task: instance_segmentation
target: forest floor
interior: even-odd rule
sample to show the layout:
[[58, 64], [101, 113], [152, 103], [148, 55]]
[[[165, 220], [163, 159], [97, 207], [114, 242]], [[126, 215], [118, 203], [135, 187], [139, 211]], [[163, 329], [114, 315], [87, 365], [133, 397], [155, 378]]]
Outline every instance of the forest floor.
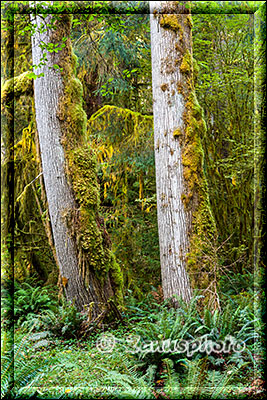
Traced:
[[[153, 326], [160, 326], [160, 331], [167, 338], [168, 326], [173, 331], [175, 326], [170, 320], [163, 326], [167, 314], [161, 309], [160, 313], [165, 317], [154, 322], [155, 314], [142, 319], [129, 321], [125, 325], [119, 324], [105, 330], [99, 329], [86, 338], [63, 339], [49, 334], [49, 332], [26, 332], [19, 328], [15, 332], [15, 342], [18, 350], [15, 350], [14, 378], [15, 382], [14, 398], [33, 398], [37, 399], [78, 398], [90, 399], [97, 398], [147, 399], [238, 398], [265, 398], [264, 394], [262, 373], [260, 364], [263, 357], [262, 350], [254, 344], [248, 345], [244, 353], [240, 352], [225, 355], [212, 353], [208, 354], [198, 353], [196, 357], [185, 354], [171, 354], [167, 351], [155, 352], [144, 351], [145, 346], [139, 346], [139, 353], [132, 350], [137, 348], [138, 338], [141, 332], [143, 337], [151, 339], [162, 336], [155, 330], [152, 336]], [[176, 315], [174, 311], [170, 313], [170, 318]]]
[[[252, 370], [250, 374], [241, 371], [237, 374], [228, 368], [226, 373], [221, 369], [206, 370], [197, 368], [202, 362], [191, 365], [181, 365], [184, 370], [179, 374], [168, 371], [168, 364], [161, 363], [155, 375], [150, 371], [145, 371], [133, 362], [133, 356], [120, 348], [110, 352], [103, 352], [98, 345], [102, 334], [92, 339], [83, 341], [71, 340], [51, 340], [48, 345], [36, 348], [29, 344], [24, 355], [25, 365], [33, 363], [36, 358], [39, 364], [43, 364], [42, 372], [28, 385], [20, 391], [20, 398], [33, 398], [44, 399], [59, 398], [130, 398], [135, 399], [147, 398], [154, 399], [163, 398], [167, 399], [186, 398], [265, 398], [263, 390], [263, 380], [255, 376]], [[108, 332], [118, 339], [122, 337], [122, 330]], [[188, 372], [193, 378], [194, 382], [188, 386]], [[124, 335], [132, 333], [124, 330]]]

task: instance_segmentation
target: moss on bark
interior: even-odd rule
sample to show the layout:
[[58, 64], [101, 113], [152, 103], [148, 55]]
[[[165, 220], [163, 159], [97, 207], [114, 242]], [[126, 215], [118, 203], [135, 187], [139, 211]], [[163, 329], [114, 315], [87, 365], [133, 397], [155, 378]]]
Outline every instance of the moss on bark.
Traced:
[[100, 201], [96, 169], [96, 156], [86, 143], [86, 133], [87, 119], [82, 104], [82, 85], [76, 77], [76, 57], [72, 51], [70, 39], [71, 17], [68, 15], [64, 15], [59, 18], [57, 29], [53, 33], [53, 41], [58, 42], [63, 35], [68, 38], [65, 43], [60, 59], [57, 63], [62, 70], [61, 76], [64, 82], [64, 89], [57, 112], [63, 133], [61, 142], [65, 150], [65, 168], [69, 183], [73, 190], [77, 208], [73, 210], [65, 210], [64, 217], [70, 233], [75, 239], [79, 256], [79, 268], [86, 286], [91, 284], [92, 272], [99, 281], [103, 291], [112, 290], [107, 294], [99, 293], [100, 297], [109, 298], [113, 297], [117, 305], [123, 305], [122, 291], [123, 287], [123, 279], [119, 264], [117, 263], [105, 237], [106, 233], [105, 228], [100, 223], [99, 211]]
[[[176, 33], [180, 32], [179, 41], [174, 44], [175, 49], [181, 59], [180, 66], [181, 79], [177, 84], [177, 92], [183, 96], [185, 107], [183, 118], [183, 127], [174, 130], [173, 135], [179, 142], [181, 146], [184, 183], [184, 191], [181, 196], [186, 211], [190, 221], [189, 228], [189, 250], [187, 254], [187, 268], [193, 288], [200, 289], [206, 296], [205, 302], [209, 302], [210, 305], [216, 306], [215, 285], [214, 273], [217, 262], [215, 251], [216, 226], [209, 202], [208, 185], [204, 171], [204, 152], [202, 146], [202, 141], [206, 133], [206, 125], [204, 119], [203, 110], [197, 100], [194, 87], [194, 80], [197, 78], [198, 68], [196, 63], [192, 56], [192, 39], [191, 32], [192, 24], [191, 15], [177, 15], [177, 6], [176, 2], [171, 2], [158, 15], [160, 26]], [[168, 11], [170, 15], [162, 14]], [[179, 7], [186, 7], [182, 3]]]
[[[202, 145], [202, 141], [206, 133], [206, 125], [204, 120], [203, 111], [197, 100], [194, 88], [194, 65], [192, 55], [187, 50], [180, 68], [181, 73], [186, 75], [187, 89], [189, 89], [185, 98], [185, 112], [183, 117], [185, 129], [182, 144], [182, 156], [183, 172], [185, 183], [185, 191], [182, 196], [183, 203], [192, 216], [189, 251], [187, 255], [187, 265], [193, 287], [204, 290], [204, 291], [209, 287], [212, 293], [213, 272], [215, 264], [217, 263], [216, 255], [214, 251], [215, 246], [216, 228], [215, 221], [210, 206], [208, 190], [208, 185], [204, 171], [204, 153]], [[206, 293], [206, 301], [211, 300], [214, 307], [214, 299], [213, 294]]]

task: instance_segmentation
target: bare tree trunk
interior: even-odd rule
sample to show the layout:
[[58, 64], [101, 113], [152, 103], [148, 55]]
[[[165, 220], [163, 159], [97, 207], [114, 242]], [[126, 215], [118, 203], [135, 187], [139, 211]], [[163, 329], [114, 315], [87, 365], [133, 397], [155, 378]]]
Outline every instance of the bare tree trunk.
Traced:
[[[67, 15], [61, 15], [54, 18], [50, 15], [44, 18], [31, 16], [37, 25], [32, 41], [33, 64], [40, 66], [34, 71], [38, 75], [44, 75], [35, 79], [34, 86], [35, 111], [44, 181], [57, 258], [60, 270], [61, 280], [67, 299], [74, 301], [78, 310], [83, 310], [87, 307], [90, 312], [91, 319], [99, 318], [105, 314], [110, 307], [112, 298], [116, 304], [121, 297], [120, 293], [122, 282], [119, 268], [110, 250], [105, 245], [98, 214], [99, 199], [98, 186], [96, 179], [96, 166], [94, 156], [89, 148], [85, 146], [84, 139], [86, 128], [86, 117], [82, 107], [82, 93], [81, 84], [75, 77], [75, 57], [72, 52], [70, 40], [71, 18]], [[58, 51], [48, 52], [50, 44], [61, 47]], [[40, 64], [41, 60], [46, 52], [45, 65]], [[42, 24], [46, 27], [53, 24], [42, 33]]]
[[201, 135], [205, 133], [205, 126], [202, 116], [202, 111], [198, 104], [194, 93], [192, 47], [191, 29], [192, 25], [189, 11], [186, 7], [187, 2], [157, 1], [150, 1], [151, 48], [152, 62], [152, 75], [155, 153], [158, 223], [163, 292], [166, 299], [175, 296], [181, 296], [186, 302], [190, 301], [192, 293], [188, 275], [189, 273], [193, 287], [201, 288], [209, 286], [203, 280], [203, 268], [206, 269], [205, 274], [209, 273], [203, 260], [203, 251], [207, 233], [214, 234], [214, 226], [209, 207], [207, 193], [207, 185], [203, 171], [203, 153], [201, 145]]

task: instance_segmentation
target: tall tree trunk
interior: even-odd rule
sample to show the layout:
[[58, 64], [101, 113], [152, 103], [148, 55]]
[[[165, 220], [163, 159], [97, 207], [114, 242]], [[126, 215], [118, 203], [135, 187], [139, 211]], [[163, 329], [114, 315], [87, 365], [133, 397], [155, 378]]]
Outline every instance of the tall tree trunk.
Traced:
[[[43, 21], [39, 16], [34, 17], [37, 28], [32, 38], [33, 65], [39, 65], [35, 72], [44, 75], [35, 79], [34, 86], [35, 111], [44, 181], [57, 258], [60, 270], [61, 280], [67, 299], [74, 301], [78, 311], [87, 308], [92, 320], [101, 319], [112, 306], [122, 301], [121, 293], [122, 281], [120, 270], [110, 249], [105, 244], [103, 230], [98, 214], [99, 200], [99, 190], [96, 175], [96, 163], [93, 152], [85, 145], [86, 121], [86, 116], [82, 108], [82, 90], [81, 83], [75, 77], [75, 57], [72, 51], [70, 39], [71, 19], [70, 15], [61, 15], [54, 18], [49, 14]], [[58, 51], [49, 51], [49, 46], [60, 46]], [[45, 65], [39, 64], [46, 52]], [[41, 28], [43, 24], [49, 27], [44, 33]]]
[[192, 41], [191, 32], [192, 22], [187, 6], [189, 2], [155, 1], [150, 1], [151, 46], [154, 129], [158, 225], [159, 235], [163, 293], [165, 298], [180, 296], [187, 302], [191, 299], [192, 293], [188, 275], [194, 288], [211, 290], [210, 284], [211, 260], [211, 240], [215, 233], [215, 225], [210, 211], [207, 190], [207, 184], [203, 170], [203, 152], [201, 142], [201, 136], [205, 134], [205, 124], [203, 120], [202, 110], [197, 102], [194, 91], [193, 74]]
[[15, 82], [12, 79], [14, 75], [14, 14], [8, 10], [8, 6], [6, 5], [3, 13], [4, 21], [3, 26], [5, 29], [3, 36], [3, 43], [5, 47], [5, 53], [6, 57], [3, 57], [3, 79], [8, 80], [9, 84], [5, 85], [1, 91], [1, 112], [2, 110], [1, 138], [1, 209], [3, 217], [1, 223], [2, 243], [4, 252], [3, 267], [3, 271], [7, 279], [13, 280], [14, 274], [14, 95], [13, 91], [5, 98], [6, 86], [13, 87]]

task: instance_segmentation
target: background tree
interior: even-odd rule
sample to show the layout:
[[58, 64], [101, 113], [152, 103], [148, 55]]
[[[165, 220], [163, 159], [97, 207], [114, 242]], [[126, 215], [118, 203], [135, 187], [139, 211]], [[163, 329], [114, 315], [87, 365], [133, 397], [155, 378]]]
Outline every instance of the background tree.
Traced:
[[[38, 153], [38, 143], [34, 121], [33, 97], [33, 83], [29, 73], [31, 62], [30, 20], [28, 15], [15, 14], [13, 23], [10, 23], [11, 14], [7, 5], [7, 13], [3, 19], [2, 32], [3, 36], [2, 49], [2, 69], [4, 80], [2, 88], [2, 108], [3, 116], [6, 115], [8, 123], [2, 125], [2, 172], [3, 196], [9, 199], [11, 206], [13, 222], [11, 225], [13, 230], [11, 237], [13, 237], [12, 247], [14, 268], [7, 268], [9, 272], [13, 271], [15, 279], [23, 280], [27, 276], [34, 274], [43, 282], [57, 283], [57, 270], [52, 250], [54, 243], [49, 244], [45, 237], [51, 238], [51, 230], [47, 214], [47, 208], [40, 169]], [[8, 182], [6, 171], [9, 162], [13, 164], [13, 180]], [[8, 209], [3, 210], [3, 221], [8, 221]], [[5, 230], [8, 224], [4, 222], [2, 238], [6, 238]], [[8, 45], [10, 36], [12, 36], [12, 43]], [[5, 196], [5, 191], [10, 191], [9, 195]], [[6, 49], [12, 46], [12, 52]], [[6, 73], [9, 69], [9, 80]], [[9, 138], [9, 143], [5, 140]]]
[[197, 60], [199, 68], [199, 74], [196, 89], [198, 97], [204, 109], [207, 132], [203, 142], [205, 153], [205, 166], [208, 179], [211, 204], [215, 216], [219, 237], [219, 243], [225, 242], [222, 256], [224, 265], [233, 265], [230, 274], [245, 273], [246, 268], [251, 268], [253, 249], [253, 211], [254, 139], [253, 114], [254, 100], [253, 65], [254, 61], [253, 46], [253, 15], [195, 15], [193, 32], [194, 38], [194, 55]]

